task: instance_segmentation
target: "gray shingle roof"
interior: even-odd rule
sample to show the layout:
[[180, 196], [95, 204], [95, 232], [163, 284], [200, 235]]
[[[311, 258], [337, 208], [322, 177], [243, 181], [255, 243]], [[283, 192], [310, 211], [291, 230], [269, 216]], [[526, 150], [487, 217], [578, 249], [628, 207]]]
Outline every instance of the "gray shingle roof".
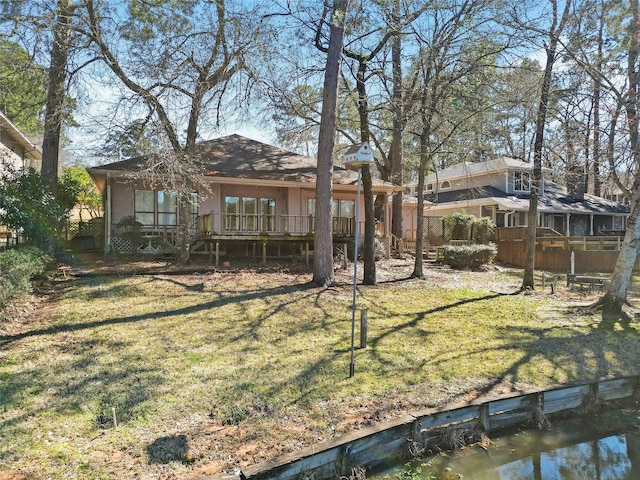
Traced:
[[[550, 181], [545, 181], [543, 193], [539, 198], [538, 210], [542, 212], [550, 212], [584, 214], [629, 214], [630, 210], [629, 206], [588, 194], [584, 194], [584, 200], [576, 200], [568, 196], [566, 188]], [[490, 186], [476, 188], [441, 192], [437, 195], [427, 196], [426, 200], [440, 204], [482, 199], [491, 199], [497, 202], [503, 200], [508, 203], [509, 207], [519, 211], [529, 211], [529, 194], [509, 195], [500, 189]]]
[[[273, 146], [238, 135], [232, 135], [202, 142], [196, 145], [195, 154], [205, 176], [289, 181], [314, 183], [316, 179], [316, 167], [317, 163], [315, 159], [284, 150]], [[132, 172], [141, 171], [147, 161], [147, 157], [138, 157], [113, 163], [90, 169], [90, 171]], [[357, 174], [349, 171], [342, 167], [333, 166], [333, 184], [354, 184], [357, 180]], [[374, 178], [374, 185], [388, 189], [394, 188], [391, 184]]]

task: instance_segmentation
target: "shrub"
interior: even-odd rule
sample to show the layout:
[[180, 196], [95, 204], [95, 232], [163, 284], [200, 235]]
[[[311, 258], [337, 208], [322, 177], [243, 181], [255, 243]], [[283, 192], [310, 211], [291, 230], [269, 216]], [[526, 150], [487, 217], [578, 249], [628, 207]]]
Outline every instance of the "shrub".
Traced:
[[46, 184], [39, 173], [34, 170], [18, 171], [9, 170], [0, 174], [0, 223], [13, 230], [20, 232], [22, 236], [46, 251], [53, 251], [57, 240], [57, 229], [63, 225], [66, 220], [67, 214], [50, 192]]
[[463, 211], [453, 212], [442, 218], [443, 226], [443, 236], [446, 241], [455, 240], [470, 240], [472, 227], [476, 217]]
[[472, 225], [472, 242], [478, 244], [489, 244], [492, 235], [494, 231], [495, 227], [491, 218], [489, 217], [484, 217], [480, 218], [475, 218], [475, 219]]
[[483, 245], [474, 244], [476, 245], [443, 245], [442, 252], [443, 263], [449, 265], [453, 268], [462, 269], [475, 269], [485, 264], [491, 263], [497, 254], [495, 244]]
[[[377, 237], [374, 240], [374, 257], [376, 261], [386, 256], [386, 249], [385, 245], [382, 240]], [[358, 255], [359, 259], [362, 259], [364, 255], [364, 238], [359, 238], [358, 245]], [[348, 248], [349, 258], [353, 261], [354, 252], [355, 240], [349, 244]]]
[[47, 264], [51, 259], [43, 251], [35, 247], [20, 247], [0, 253], [0, 319], [6, 319], [7, 317], [5, 310], [10, 305], [17, 300], [23, 297], [32, 291], [31, 279], [43, 273]]
[[458, 240], [463, 240], [478, 244], [488, 244], [493, 233], [494, 229], [493, 220], [489, 217], [485, 217], [479, 218], [464, 211], [458, 211], [449, 214], [442, 218], [443, 228], [443, 237], [445, 241]]

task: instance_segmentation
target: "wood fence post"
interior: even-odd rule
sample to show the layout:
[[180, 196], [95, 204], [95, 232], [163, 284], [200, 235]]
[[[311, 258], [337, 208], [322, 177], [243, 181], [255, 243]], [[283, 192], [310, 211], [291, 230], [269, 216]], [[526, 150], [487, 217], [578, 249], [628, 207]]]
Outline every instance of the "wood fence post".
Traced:
[[361, 309], [360, 324], [360, 348], [363, 349], [367, 347], [367, 335], [368, 309], [366, 308]]

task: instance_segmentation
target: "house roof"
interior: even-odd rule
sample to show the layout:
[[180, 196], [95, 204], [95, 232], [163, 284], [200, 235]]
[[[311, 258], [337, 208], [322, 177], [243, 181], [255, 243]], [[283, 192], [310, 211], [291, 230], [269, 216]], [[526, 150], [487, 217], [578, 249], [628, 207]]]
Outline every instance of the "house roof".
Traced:
[[[621, 204], [589, 194], [584, 194], [584, 200], [575, 200], [567, 194], [566, 188], [550, 181], [544, 180], [543, 194], [539, 196], [538, 211], [549, 213], [598, 214], [618, 214], [622, 215], [629, 214], [630, 210], [629, 206]], [[425, 197], [431, 203], [450, 206], [457, 203], [463, 203], [498, 204], [503, 210], [529, 211], [529, 194], [508, 195], [505, 191], [490, 186], [468, 189], [442, 192], [437, 195]]]
[[[210, 177], [236, 178], [245, 179], [315, 183], [317, 164], [315, 159], [284, 150], [258, 141], [235, 134], [203, 142], [196, 145], [195, 154], [205, 176]], [[91, 174], [96, 175], [107, 172], [133, 173], [144, 169], [149, 157], [143, 156], [88, 169]], [[333, 184], [354, 185], [357, 181], [357, 174], [339, 166], [333, 166]], [[375, 178], [372, 184], [380, 189], [392, 191], [395, 187], [391, 184]]]
[[3, 143], [12, 150], [16, 151], [15, 146], [21, 147], [24, 151], [24, 156], [34, 160], [42, 160], [42, 154], [40, 148], [23, 134], [1, 111], [0, 113], [0, 131]]
[[429, 175], [425, 178], [425, 182], [430, 182], [455, 179], [456, 178], [464, 178], [486, 173], [494, 173], [499, 171], [519, 169], [520, 170], [529, 170], [533, 168], [533, 164], [509, 157], [502, 157], [486, 161], [473, 163], [467, 162], [462, 162], [438, 171]]

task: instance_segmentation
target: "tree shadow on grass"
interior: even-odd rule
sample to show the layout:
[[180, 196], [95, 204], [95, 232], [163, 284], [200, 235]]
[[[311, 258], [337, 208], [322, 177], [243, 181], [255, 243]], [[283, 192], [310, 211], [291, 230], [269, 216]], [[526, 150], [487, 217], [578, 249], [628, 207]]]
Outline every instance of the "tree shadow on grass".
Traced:
[[46, 328], [31, 330], [14, 334], [0, 336], [0, 348], [16, 341], [31, 337], [50, 335], [93, 329], [106, 326], [141, 322], [147, 320], [155, 320], [180, 315], [187, 315], [235, 303], [249, 301], [267, 297], [287, 294], [312, 288], [311, 284], [292, 286], [280, 286], [264, 289], [258, 289], [240, 293], [228, 291], [229, 295], [199, 304], [161, 311], [157, 311], [136, 315], [114, 317], [90, 322], [66, 323], [54, 325]]
[[153, 443], [147, 446], [148, 464], [166, 464], [177, 461], [184, 463], [189, 463], [188, 451], [189, 449], [187, 439], [185, 435], [174, 435], [157, 438]]
[[[640, 352], [639, 344], [640, 332], [632, 327], [626, 316], [615, 316], [603, 316], [602, 320], [595, 325], [582, 324], [578, 326], [589, 330], [585, 333], [576, 332], [567, 336], [567, 329], [575, 325], [560, 325], [538, 328], [520, 328], [517, 333], [522, 337], [528, 337], [528, 340], [520, 340], [515, 336], [513, 342], [504, 344], [500, 349], [524, 352], [519, 359], [506, 366], [503, 372], [486, 385], [486, 392], [504, 382], [517, 381], [520, 377], [520, 370], [543, 359], [553, 366], [555, 372], [562, 372], [568, 381], [589, 380], [611, 375], [624, 375], [637, 372], [638, 364], [633, 350]], [[471, 354], [481, 356], [492, 348], [479, 348]], [[558, 381], [550, 378], [550, 383], [559, 383]], [[505, 337], [511, 333], [505, 328]]]

